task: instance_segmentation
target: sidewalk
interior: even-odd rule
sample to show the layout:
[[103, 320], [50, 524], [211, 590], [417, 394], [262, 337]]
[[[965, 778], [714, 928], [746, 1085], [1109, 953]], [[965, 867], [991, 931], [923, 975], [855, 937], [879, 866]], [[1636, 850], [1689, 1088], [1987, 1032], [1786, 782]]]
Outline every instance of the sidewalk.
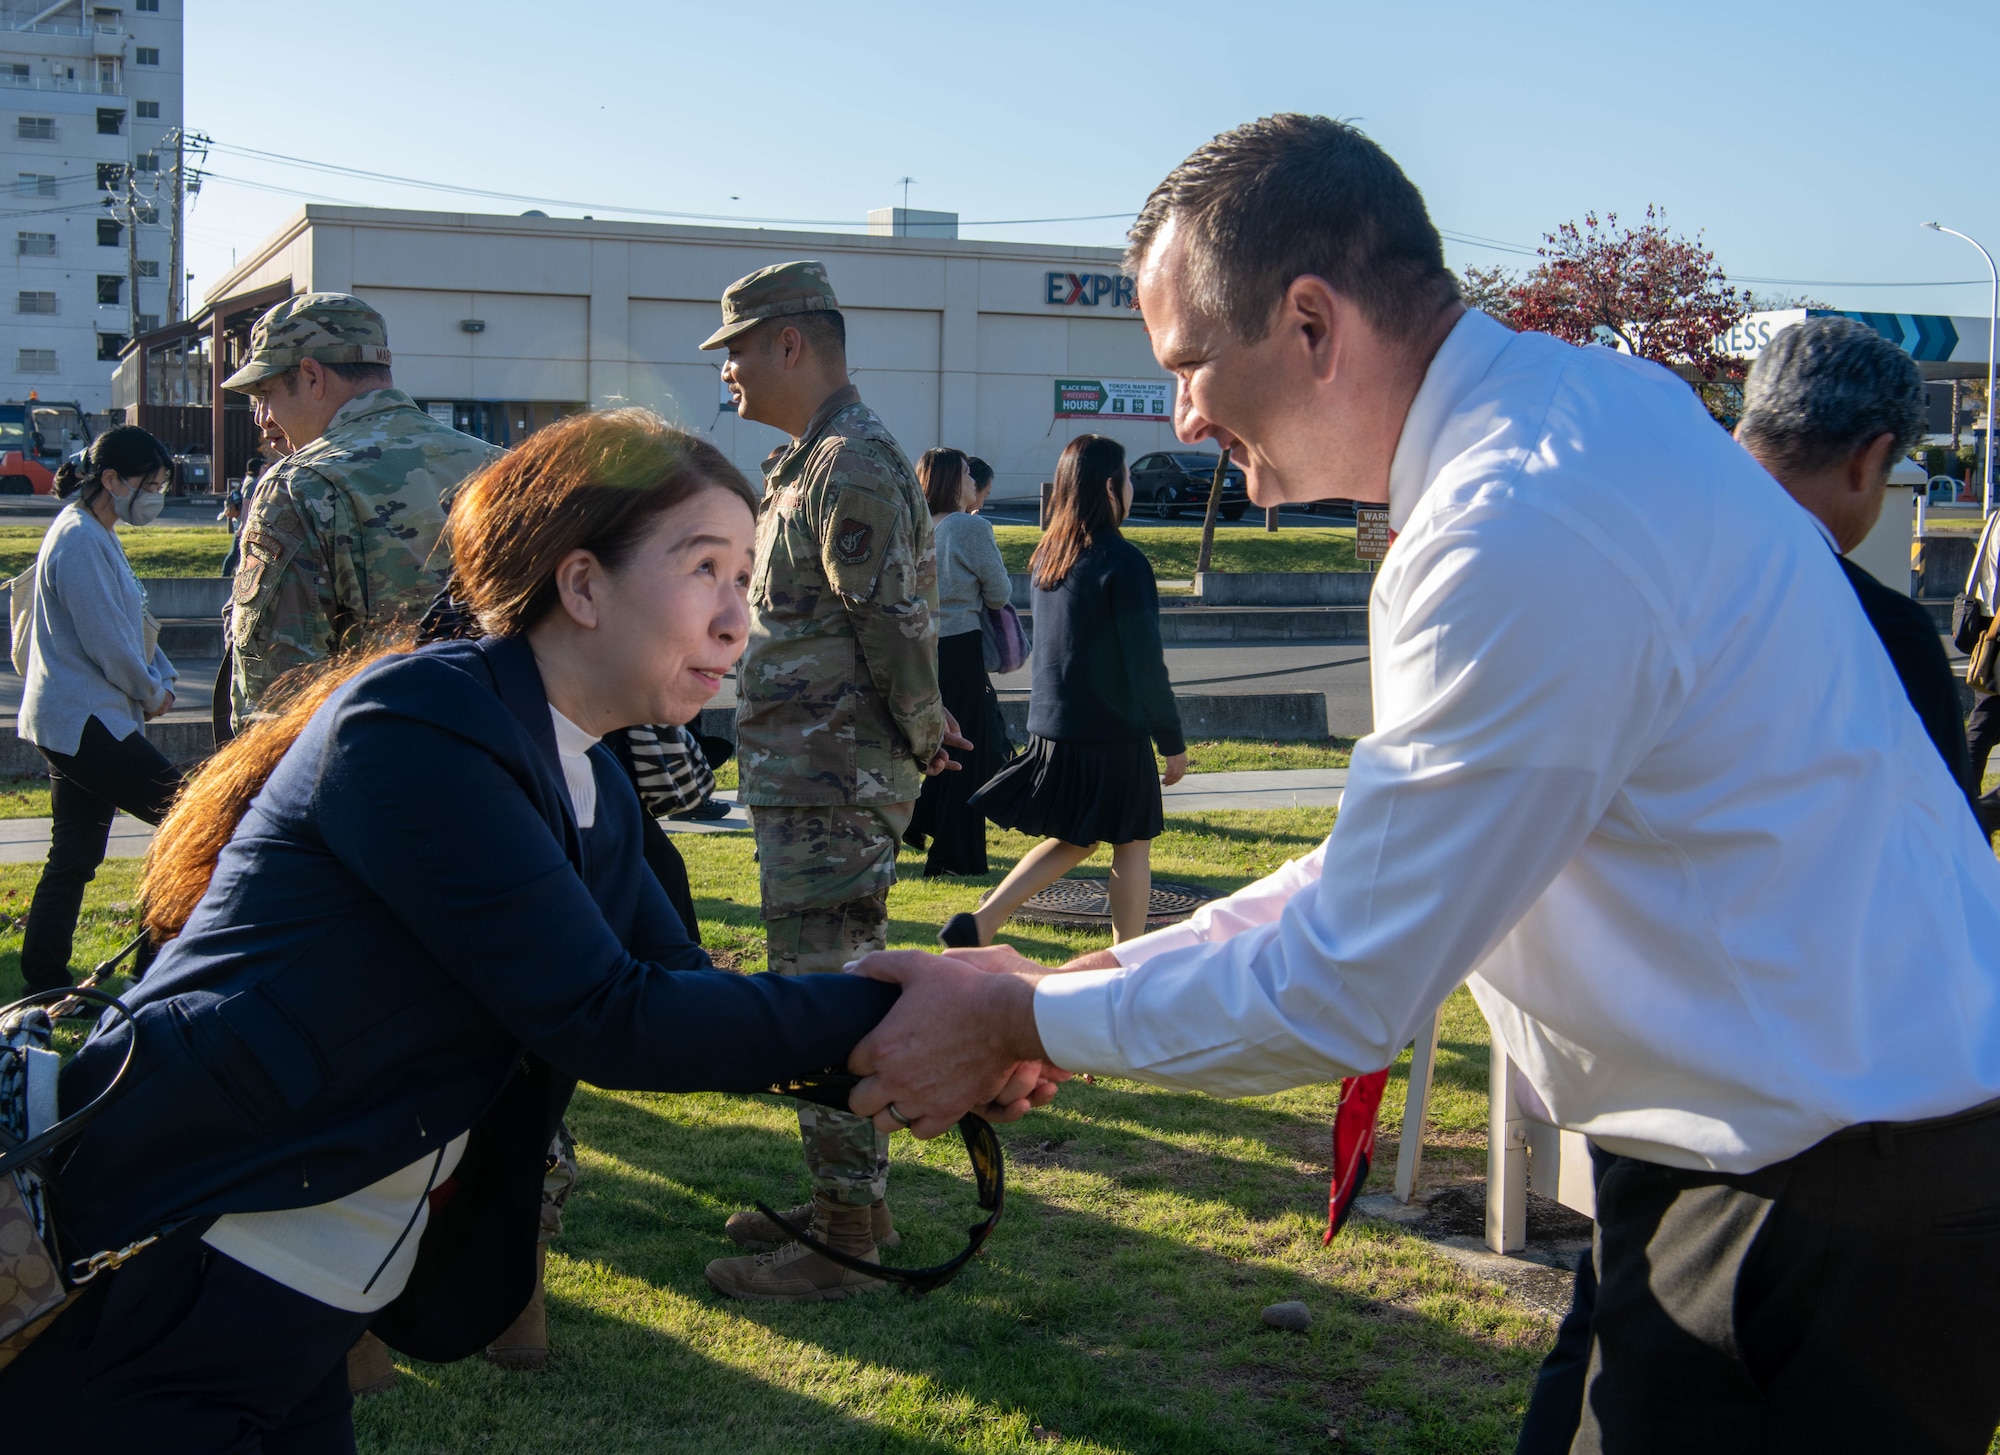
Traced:
[[[1262, 809], [1337, 806], [1348, 774], [1346, 769], [1286, 771], [1254, 771], [1191, 775], [1163, 793], [1168, 814], [1215, 809]], [[40, 862], [46, 858], [52, 826], [48, 818], [0, 819], [0, 863]], [[107, 858], [142, 858], [151, 840], [152, 829], [135, 819], [120, 814], [112, 826]], [[661, 826], [670, 833], [741, 832], [748, 827], [743, 808], [734, 805], [728, 818], [711, 822], [663, 820]], [[734, 803], [730, 795], [718, 795], [718, 800]]]

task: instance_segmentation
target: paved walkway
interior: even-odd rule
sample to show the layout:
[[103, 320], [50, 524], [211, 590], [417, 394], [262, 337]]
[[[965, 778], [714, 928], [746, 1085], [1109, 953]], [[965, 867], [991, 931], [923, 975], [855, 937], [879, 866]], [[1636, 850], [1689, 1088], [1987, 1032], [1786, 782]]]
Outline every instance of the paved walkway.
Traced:
[[[1264, 809], [1337, 805], [1347, 776], [1346, 769], [1289, 771], [1255, 771], [1191, 775], [1163, 793], [1168, 813], [1218, 809]], [[52, 826], [48, 818], [0, 819], [0, 862], [40, 862], [46, 858]], [[136, 858], [144, 856], [153, 831], [143, 823], [122, 814], [113, 823], [108, 852], [109, 858]], [[744, 811], [727, 795], [718, 796], [733, 805], [729, 818], [710, 822], [663, 820], [661, 826], [671, 833], [741, 832], [748, 827]]]

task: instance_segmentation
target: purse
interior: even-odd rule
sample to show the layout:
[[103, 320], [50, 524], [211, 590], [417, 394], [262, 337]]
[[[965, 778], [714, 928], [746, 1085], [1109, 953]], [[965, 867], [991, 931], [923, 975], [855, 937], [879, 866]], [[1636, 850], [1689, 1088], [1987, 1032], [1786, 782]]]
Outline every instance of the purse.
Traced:
[[1996, 665], [2000, 665], [2000, 617], [1994, 617], [1974, 644], [1966, 674], [1966, 682], [1979, 694], [1992, 694], [2000, 690], [1996, 685]]
[[[93, 990], [77, 988], [40, 992], [0, 1009], [0, 1369], [11, 1363], [102, 1270], [116, 1267], [158, 1237], [144, 1238], [123, 1249], [76, 1258], [64, 1272], [65, 1244], [55, 1223], [48, 1155], [75, 1136], [120, 1090], [135, 1056], [138, 1030], [129, 1010], [115, 997]], [[116, 1013], [131, 1029], [123, 1061], [99, 1095], [67, 1117], [58, 1115], [56, 1084], [61, 1059], [53, 1049], [53, 1023], [45, 1007], [74, 999]]]
[[9, 613], [11, 637], [10, 646], [11, 661], [18, 675], [26, 677], [30, 661], [33, 608], [39, 562], [31, 563], [15, 577], [3, 584], [10, 589]]
[[983, 610], [980, 625], [985, 669], [990, 673], [1004, 674], [1019, 670], [1028, 660], [1030, 648], [1025, 629], [1015, 608], [1010, 603]]
[[1991, 622], [1978, 599], [1961, 592], [1953, 601], [1951, 638], [1958, 651], [1971, 654], [1979, 637]]

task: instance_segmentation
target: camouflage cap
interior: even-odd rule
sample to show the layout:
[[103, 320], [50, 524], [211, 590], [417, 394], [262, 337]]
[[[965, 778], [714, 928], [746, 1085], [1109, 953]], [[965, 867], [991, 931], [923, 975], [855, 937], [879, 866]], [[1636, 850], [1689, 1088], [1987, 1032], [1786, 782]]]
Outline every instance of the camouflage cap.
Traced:
[[720, 348], [761, 321], [821, 311], [838, 311], [839, 307], [823, 264], [819, 261], [801, 260], [766, 267], [734, 282], [725, 292], [721, 301], [723, 325], [699, 347], [705, 350]]
[[300, 294], [275, 305], [260, 318], [252, 330], [249, 356], [241, 368], [222, 382], [224, 388], [241, 391], [259, 381], [282, 373], [309, 358], [325, 363], [354, 363], [390, 366], [391, 358], [383, 316], [360, 298], [344, 293], [319, 292]]

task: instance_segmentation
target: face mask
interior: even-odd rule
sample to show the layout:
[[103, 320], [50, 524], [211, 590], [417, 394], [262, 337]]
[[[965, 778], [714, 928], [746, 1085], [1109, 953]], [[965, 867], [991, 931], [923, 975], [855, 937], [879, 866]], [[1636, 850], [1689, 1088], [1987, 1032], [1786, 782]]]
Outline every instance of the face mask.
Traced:
[[121, 497], [112, 492], [115, 513], [118, 518], [134, 526], [147, 526], [159, 517], [164, 507], [164, 493], [145, 492], [135, 487], [128, 495]]

